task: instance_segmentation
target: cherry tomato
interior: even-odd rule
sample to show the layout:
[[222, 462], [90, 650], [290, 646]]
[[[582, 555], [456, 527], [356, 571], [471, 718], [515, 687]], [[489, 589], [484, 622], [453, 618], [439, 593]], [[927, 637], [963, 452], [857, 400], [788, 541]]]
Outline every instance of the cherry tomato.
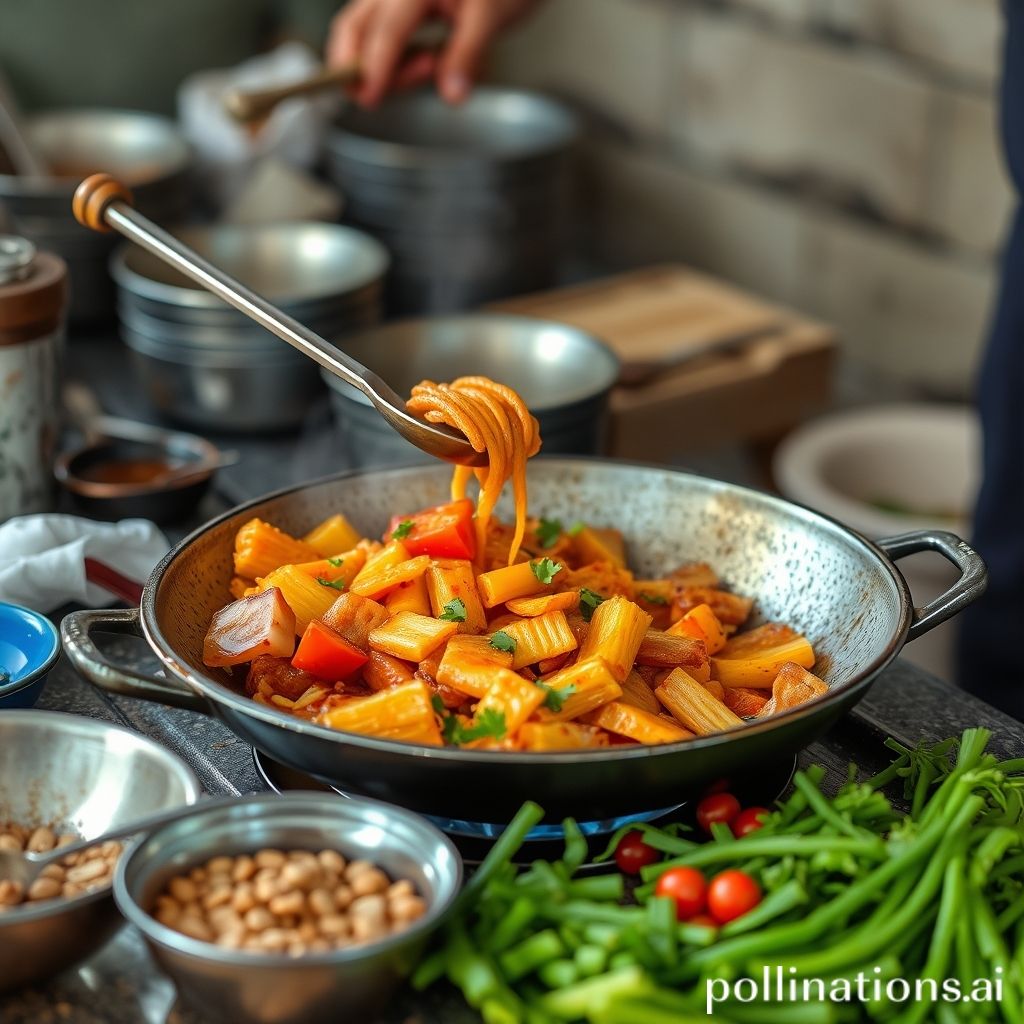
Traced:
[[677, 921], [687, 921], [706, 910], [707, 901], [707, 883], [701, 871], [691, 867], [681, 866], [669, 869], [658, 879], [655, 890], [655, 896], [671, 898], [675, 901]]
[[730, 793], [716, 793], [702, 799], [697, 806], [696, 816], [699, 826], [710, 835], [712, 823], [722, 823], [730, 825], [739, 814], [741, 809], [739, 801]]
[[313, 620], [309, 624], [292, 659], [292, 667], [306, 671], [327, 681], [335, 682], [344, 679], [366, 664], [369, 657], [319, 620]]
[[756, 881], [746, 873], [738, 870], [727, 870], [714, 877], [709, 885], [707, 895], [708, 908], [715, 919], [721, 924], [725, 924], [745, 914], [758, 905], [761, 900], [761, 890]]
[[473, 559], [475, 552], [476, 543], [473, 519], [474, 511], [473, 502], [469, 499], [461, 499], [454, 502], [425, 509], [411, 516], [396, 515], [392, 519], [384, 538], [385, 542], [393, 539], [400, 539], [410, 554], [414, 556], [425, 554], [435, 558]]
[[765, 819], [770, 812], [767, 808], [755, 806], [743, 809], [731, 823], [733, 833], [738, 839], [763, 827]]
[[642, 868], [656, 862], [660, 856], [657, 850], [644, 842], [640, 831], [632, 831], [624, 835], [616, 848], [614, 856], [617, 865], [623, 874], [638, 874]]
[[720, 927], [720, 923], [708, 914], [702, 913], [690, 918], [687, 922], [689, 924], [717, 929]]

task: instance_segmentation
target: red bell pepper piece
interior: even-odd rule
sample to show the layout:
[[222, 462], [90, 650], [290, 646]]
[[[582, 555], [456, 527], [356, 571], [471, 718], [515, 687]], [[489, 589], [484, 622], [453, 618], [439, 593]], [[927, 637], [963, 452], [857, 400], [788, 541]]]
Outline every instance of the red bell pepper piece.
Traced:
[[391, 519], [384, 541], [390, 541], [396, 534], [412, 556], [425, 554], [435, 558], [473, 559], [476, 552], [476, 542], [473, 522], [474, 506], [470, 499], [461, 499], [457, 501], [428, 508], [410, 516], [396, 516]]
[[309, 623], [291, 663], [294, 668], [306, 671], [322, 679], [333, 682], [347, 678], [368, 662], [368, 656], [348, 642], [333, 630], [318, 620], [314, 620]]

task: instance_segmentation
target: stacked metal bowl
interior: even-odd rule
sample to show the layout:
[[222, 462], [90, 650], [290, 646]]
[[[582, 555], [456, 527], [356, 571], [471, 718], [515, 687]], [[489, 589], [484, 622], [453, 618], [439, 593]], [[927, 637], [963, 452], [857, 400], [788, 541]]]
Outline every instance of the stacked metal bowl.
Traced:
[[[110, 269], [119, 289], [117, 304], [123, 340], [130, 350], [138, 377], [153, 406], [167, 417], [190, 426], [221, 431], [263, 432], [293, 428], [302, 421], [321, 386], [315, 364], [223, 301], [184, 278], [154, 256], [134, 246], [124, 246], [116, 252]], [[387, 253], [375, 240], [353, 229], [326, 223], [303, 222], [253, 226], [231, 225], [180, 230], [177, 235], [202, 256], [328, 340], [338, 342], [352, 331], [373, 325], [380, 319], [383, 281], [389, 262]]]
[[160, 223], [176, 223], [187, 213], [190, 155], [187, 143], [170, 120], [132, 110], [57, 110], [37, 115], [27, 124], [34, 143], [51, 168], [51, 177], [25, 177], [0, 173], [0, 221], [6, 221], [6, 228], [31, 239], [40, 249], [56, 252], [67, 261], [71, 280], [70, 317], [79, 322], [113, 316], [114, 294], [106, 267], [114, 244], [113, 236], [90, 231], [75, 222], [70, 205], [74, 189], [82, 178], [98, 170], [112, 173], [131, 187], [138, 210]]
[[553, 283], [565, 250], [568, 173], [572, 147], [578, 133], [577, 120], [569, 110], [544, 96], [506, 89], [478, 88], [467, 102], [454, 108], [431, 91], [395, 96], [371, 112], [349, 105], [327, 142], [329, 173], [346, 197], [346, 220], [379, 238], [393, 255], [394, 269], [388, 287], [388, 312], [414, 313], [455, 311], [508, 295], [543, 288]]

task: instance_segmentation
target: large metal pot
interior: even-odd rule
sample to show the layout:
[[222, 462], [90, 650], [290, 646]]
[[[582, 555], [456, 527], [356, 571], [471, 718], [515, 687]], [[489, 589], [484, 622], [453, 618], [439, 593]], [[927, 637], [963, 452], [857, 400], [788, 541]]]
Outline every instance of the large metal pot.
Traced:
[[[736, 731], [669, 745], [543, 754], [440, 749], [333, 731], [250, 701], [226, 672], [208, 669], [201, 662], [202, 643], [211, 615], [227, 601], [235, 532], [255, 515], [299, 535], [330, 514], [343, 510], [366, 535], [380, 535], [392, 513], [436, 503], [447, 495], [449, 471], [441, 465], [344, 475], [272, 494], [220, 517], [179, 544], [152, 573], [139, 610], [73, 612], [61, 624], [65, 650], [79, 671], [102, 688], [215, 715], [246, 741], [280, 761], [352, 791], [368, 794], [429, 814], [471, 821], [506, 821], [525, 798], [540, 800], [555, 821], [566, 814], [592, 820], [673, 805], [714, 779], [757, 771], [805, 746], [851, 707], [904, 645], [963, 608], [983, 591], [987, 572], [979, 556], [953, 534], [931, 531], [874, 543], [823, 516], [768, 495], [672, 470], [595, 459], [534, 459], [529, 476], [531, 509], [546, 516], [619, 526], [625, 533], [633, 566], [650, 577], [693, 559], [708, 560], [737, 591], [757, 597], [756, 617], [793, 623], [813, 641], [830, 693], [806, 705]], [[916, 608], [894, 560], [931, 549], [957, 565], [962, 574], [955, 586], [925, 608]], [[107, 662], [89, 636], [96, 629], [144, 634], [171, 679], [143, 676]]]
[[569, 160], [580, 127], [570, 110], [542, 95], [508, 89], [478, 88], [467, 102], [456, 107], [441, 101], [432, 89], [394, 97], [372, 112], [349, 106], [326, 142], [329, 173], [346, 195], [346, 220], [376, 235], [392, 253], [395, 262], [387, 293], [390, 313], [450, 312], [519, 292], [538, 290], [554, 282], [566, 239]]
[[162, 223], [175, 223], [185, 218], [188, 202], [188, 171], [191, 158], [188, 145], [172, 121], [152, 114], [129, 110], [73, 109], [49, 111], [32, 117], [27, 124], [34, 142], [55, 172], [53, 177], [37, 178], [0, 173], [0, 204], [14, 229], [34, 241], [39, 248], [59, 253], [68, 264], [71, 281], [70, 318], [80, 322], [109, 316], [113, 310], [114, 289], [107, 271], [107, 261], [117, 239], [86, 230], [73, 219], [70, 202], [76, 185], [83, 175], [100, 170], [112, 173], [131, 186], [138, 209]]

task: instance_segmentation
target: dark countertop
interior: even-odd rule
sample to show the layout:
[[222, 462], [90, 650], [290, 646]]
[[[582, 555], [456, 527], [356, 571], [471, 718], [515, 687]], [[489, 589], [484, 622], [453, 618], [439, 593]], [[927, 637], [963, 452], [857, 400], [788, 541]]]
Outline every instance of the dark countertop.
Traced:
[[[1024, 755], [1024, 725], [905, 662], [898, 661], [883, 674], [853, 713], [800, 755], [800, 764], [818, 762], [830, 768], [836, 785], [844, 779], [847, 764], [852, 760], [869, 772], [889, 761], [881, 740], [890, 735], [906, 743], [945, 738], [971, 726], [984, 726], [995, 732], [994, 749], [1007, 757]], [[0, 1000], [0, 1020], [5, 1024], [208, 1024], [176, 1006], [174, 987], [152, 966], [138, 933], [126, 926], [106, 947], [85, 963], [39, 987]], [[63, 659], [52, 673], [38, 707], [91, 716], [127, 726], [164, 742], [192, 765], [210, 794], [248, 793], [267, 789], [254, 766], [251, 749], [218, 722], [197, 714], [101, 693], [82, 680]], [[175, 540], [207, 516], [258, 493], [344, 467], [334, 464], [329, 417], [326, 408], [314, 408], [307, 426], [301, 433], [263, 438], [214, 438], [224, 446], [239, 448], [243, 461], [221, 476], [216, 492], [208, 496], [195, 523], [183, 523], [169, 533]], [[125, 353], [106, 336], [69, 345], [68, 370], [95, 385], [107, 410], [116, 415], [147, 418], [131, 383]], [[388, 1011], [387, 1022], [415, 1024], [459, 1024], [477, 1019], [453, 993], [441, 987], [425, 996], [401, 993]], [[137, 667], [155, 670], [156, 662], [141, 640], [118, 638], [109, 649], [112, 655]]]

